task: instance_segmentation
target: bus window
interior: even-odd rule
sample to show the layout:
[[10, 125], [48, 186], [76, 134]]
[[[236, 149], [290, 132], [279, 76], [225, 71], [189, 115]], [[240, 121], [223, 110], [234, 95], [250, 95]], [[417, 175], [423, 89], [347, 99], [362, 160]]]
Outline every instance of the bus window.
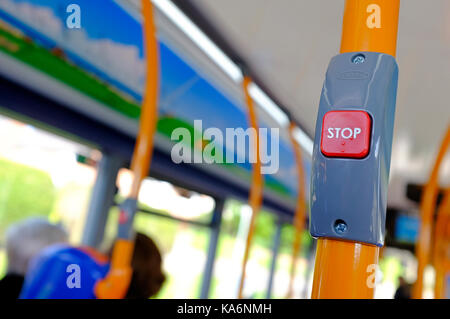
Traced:
[[76, 245], [80, 242], [90, 193], [96, 176], [96, 168], [92, 163], [101, 156], [100, 152], [42, 130], [36, 127], [0, 115], [0, 278], [5, 275], [7, 268], [7, 259], [5, 255], [4, 244], [5, 233], [10, 225], [30, 217], [42, 217], [54, 223], [60, 223], [69, 234], [71, 242]]
[[[247, 205], [235, 200], [228, 200], [225, 205], [222, 221], [218, 250], [214, 267], [214, 273], [210, 293], [210, 298], [236, 298], [238, 292], [240, 273], [242, 265], [246, 239], [251, 216], [251, 210]], [[247, 276], [243, 294], [247, 298], [265, 298], [266, 294], [272, 255], [271, 250], [273, 238], [275, 231], [275, 215], [261, 210], [256, 219], [254, 238], [250, 252], [250, 256], [247, 265]], [[230, 273], [229, 269], [237, 270]]]
[[[209, 238], [209, 225], [214, 207], [214, 200], [210, 197], [173, 186], [169, 183], [153, 179], [148, 177], [143, 183], [139, 196], [139, 210], [135, 218], [134, 228], [138, 232], [144, 233], [153, 239], [162, 253], [163, 261], [163, 269], [166, 280], [156, 298], [198, 298], [205, 268]], [[101, 250], [108, 250], [114, 240], [119, 216], [119, 207], [113, 207], [110, 211], [105, 230], [105, 237]], [[118, 181], [121, 192], [126, 190], [127, 185], [131, 180], [126, 169], [122, 169], [119, 174]], [[125, 198], [120, 192], [115, 200], [119, 203]]]

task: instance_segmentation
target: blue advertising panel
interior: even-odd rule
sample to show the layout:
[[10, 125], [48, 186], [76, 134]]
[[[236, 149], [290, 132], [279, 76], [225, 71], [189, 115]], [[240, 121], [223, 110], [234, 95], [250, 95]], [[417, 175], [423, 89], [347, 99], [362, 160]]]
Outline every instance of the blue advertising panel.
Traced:
[[413, 244], [416, 243], [419, 231], [420, 221], [418, 217], [411, 216], [405, 215], [400, 215], [396, 218], [395, 225], [395, 234], [394, 236], [396, 241], [401, 242], [409, 243]]
[[[82, 110], [89, 115], [96, 116], [107, 124], [126, 127], [127, 123], [132, 123], [132, 130], [137, 128], [145, 78], [145, 55], [143, 47], [141, 22], [124, 7], [124, 1], [118, 2], [107, 0], [77, 0], [82, 16], [80, 29], [67, 28], [68, 6], [74, 1], [62, 0], [1, 0], [0, 5], [0, 59], [6, 68], [2, 72], [18, 78], [18, 71], [24, 72], [19, 81], [39, 75], [41, 85], [34, 85], [33, 89], [44, 95], [63, 94], [66, 90], [55, 90], [55, 87], [69, 88], [73, 92], [94, 101], [100, 110], [88, 109]], [[218, 86], [214, 85], [192, 66], [187, 63], [185, 58], [160, 39], [160, 96], [158, 133], [170, 143], [176, 143], [170, 139], [174, 128], [183, 127], [195, 135], [196, 130], [195, 121], [201, 120], [203, 131], [208, 128], [216, 128], [223, 132], [228, 128], [248, 129], [245, 107], [237, 104], [238, 98], [227, 96]], [[265, 175], [265, 185], [267, 191], [284, 201], [294, 204], [297, 191], [296, 164], [289, 140], [279, 139], [279, 169], [272, 174]], [[249, 183], [251, 166], [247, 153], [238, 154], [244, 150], [232, 149], [237, 159], [242, 155], [247, 159], [242, 163], [218, 163], [213, 165], [225, 174]], [[191, 147], [200, 151], [209, 143], [214, 143], [217, 151], [223, 154], [231, 147], [226, 139], [204, 140], [200, 131], [200, 141], [192, 140]], [[306, 177], [308, 182], [310, 163], [305, 160]], [[270, 129], [267, 144], [271, 145]], [[261, 127], [270, 128], [265, 123], [260, 123]]]

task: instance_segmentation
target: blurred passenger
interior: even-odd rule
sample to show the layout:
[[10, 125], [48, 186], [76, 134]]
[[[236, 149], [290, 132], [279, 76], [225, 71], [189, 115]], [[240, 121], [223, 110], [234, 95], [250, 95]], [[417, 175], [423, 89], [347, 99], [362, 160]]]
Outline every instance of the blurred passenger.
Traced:
[[49, 223], [45, 218], [28, 218], [11, 226], [6, 233], [6, 250], [8, 263], [6, 276], [0, 282], [0, 299], [18, 299], [29, 264], [30, 260], [45, 248], [53, 244], [67, 242], [68, 238], [67, 232], [60, 226]]
[[[20, 298], [25, 299], [95, 299], [95, 284], [107, 275], [109, 268], [109, 258], [93, 249], [85, 247], [75, 247], [68, 245], [53, 245], [43, 250], [32, 262], [27, 274]], [[125, 299], [147, 299], [157, 294], [165, 279], [162, 269], [162, 261], [161, 254], [152, 239], [137, 232], [131, 264], [133, 272], [129, 287]], [[78, 265], [78, 274], [67, 267]], [[80, 276], [83, 272], [83, 286], [81, 284]]]
[[394, 297], [394, 299], [410, 299], [411, 297], [411, 288], [404, 278], [404, 277], [401, 276], [398, 278], [399, 282], [399, 286], [396, 291]]
[[162, 258], [159, 249], [151, 238], [141, 233], [137, 233], [136, 236], [132, 261], [133, 274], [127, 294], [125, 298], [128, 299], [147, 299], [157, 294], [161, 288], [163, 283], [165, 280], [165, 276], [162, 271]]

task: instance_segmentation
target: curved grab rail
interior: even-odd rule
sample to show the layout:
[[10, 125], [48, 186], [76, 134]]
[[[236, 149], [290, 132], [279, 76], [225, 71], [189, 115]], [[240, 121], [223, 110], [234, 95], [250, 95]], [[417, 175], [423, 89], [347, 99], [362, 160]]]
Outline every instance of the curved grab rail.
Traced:
[[241, 275], [239, 285], [238, 298], [242, 300], [246, 273], [246, 268], [248, 260], [255, 227], [255, 222], [262, 203], [264, 181], [261, 172], [260, 150], [257, 119], [256, 112], [253, 101], [249, 93], [249, 87], [251, 80], [248, 76], [244, 76], [242, 85], [248, 110], [249, 123], [254, 133], [254, 142], [253, 144], [254, 148], [252, 151], [256, 152], [256, 161], [252, 166], [252, 174], [250, 192], [248, 201], [252, 211], [249, 230], [247, 236], [245, 250], [242, 264]]
[[153, 138], [156, 130], [158, 114], [159, 59], [158, 46], [156, 35], [156, 29], [153, 18], [153, 8], [150, 0], [142, 0], [143, 30], [146, 55], [147, 55], [147, 79], [145, 87], [143, 104], [142, 105], [139, 126], [139, 130], [132, 158], [131, 169], [133, 173], [133, 179], [131, 189], [127, 199], [124, 203], [121, 209], [119, 221], [119, 233], [113, 249], [111, 264], [110, 269], [106, 277], [95, 285], [95, 293], [97, 298], [106, 299], [117, 299], [124, 298], [128, 289], [131, 280], [132, 272], [131, 263], [134, 247], [133, 219], [137, 208], [137, 199], [142, 181], [147, 175], [150, 167], [153, 150]]
[[439, 207], [437, 212], [437, 216], [434, 239], [433, 255], [434, 255], [433, 259], [436, 274], [435, 276], [434, 299], [441, 299], [445, 298], [445, 294], [446, 288], [445, 279], [446, 265], [450, 257], [448, 254], [450, 247], [450, 188], [448, 188], [445, 193], [444, 198]]
[[289, 136], [293, 147], [296, 163], [298, 175], [298, 190], [296, 208], [294, 219], [294, 223], [295, 233], [292, 248], [292, 255], [289, 286], [286, 298], [293, 298], [294, 284], [296, 274], [297, 262], [298, 258], [297, 257], [300, 252], [301, 236], [304, 229], [304, 225], [306, 217], [305, 183], [304, 169], [302, 159], [302, 152], [299, 145], [295, 139], [292, 131], [295, 129], [295, 124], [291, 121], [289, 128]]
[[413, 289], [413, 298], [419, 299], [422, 298], [423, 286], [423, 277], [425, 268], [428, 264], [430, 255], [433, 223], [433, 217], [436, 207], [436, 201], [439, 189], [439, 170], [447, 150], [450, 146], [450, 126], [449, 126], [443, 140], [441, 145], [429, 179], [423, 191], [420, 207], [421, 216], [420, 214], [421, 223], [418, 240], [416, 246], [416, 254], [418, 262], [417, 273], [417, 279]]

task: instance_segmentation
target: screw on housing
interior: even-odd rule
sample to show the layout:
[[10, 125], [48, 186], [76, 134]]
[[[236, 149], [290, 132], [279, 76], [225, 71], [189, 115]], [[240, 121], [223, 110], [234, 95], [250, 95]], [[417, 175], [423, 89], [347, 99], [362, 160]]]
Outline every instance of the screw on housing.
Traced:
[[360, 64], [365, 62], [365, 56], [362, 54], [359, 54], [355, 55], [352, 59], [352, 63], [356, 64]]
[[334, 228], [337, 234], [343, 234], [347, 232], [348, 227], [346, 223], [342, 220], [337, 220], [335, 223]]

